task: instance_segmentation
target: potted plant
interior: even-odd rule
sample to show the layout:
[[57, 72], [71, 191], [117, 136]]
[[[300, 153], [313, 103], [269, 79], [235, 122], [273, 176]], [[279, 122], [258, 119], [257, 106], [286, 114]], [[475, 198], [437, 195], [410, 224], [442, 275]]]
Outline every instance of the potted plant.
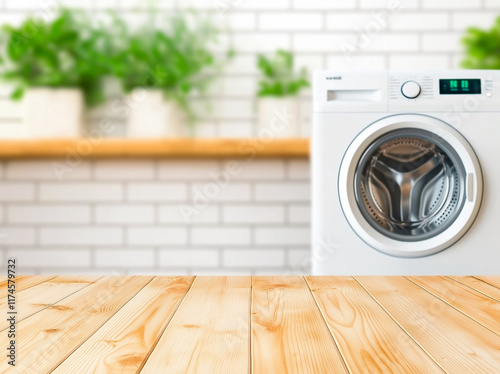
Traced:
[[100, 83], [102, 78], [108, 71], [104, 63], [105, 57], [95, 48], [103, 35], [91, 29], [85, 17], [61, 8], [56, 18], [51, 21], [29, 18], [19, 27], [4, 25], [0, 46], [1, 77], [15, 84], [15, 89], [11, 96], [12, 100], [24, 100], [26, 132], [29, 137], [42, 138], [64, 137], [68, 138], [79, 137], [83, 129], [83, 118], [85, 103], [92, 105], [102, 101]]
[[280, 138], [287, 137], [295, 137], [300, 135], [300, 115], [298, 95], [303, 88], [309, 87], [308, 74], [304, 67], [298, 72], [294, 72], [294, 58], [292, 53], [282, 50], [278, 50], [273, 57], [269, 58], [263, 55], [258, 55], [258, 67], [262, 74], [262, 77], [259, 83], [257, 125], [258, 135], [265, 136], [266, 131], [271, 133], [271, 136]]
[[488, 30], [484, 30], [474, 27], [468, 29], [462, 41], [466, 49], [466, 56], [461, 64], [464, 68], [475, 69], [500, 69], [500, 17], [496, 19], [496, 20], [493, 26]]
[[[124, 91], [128, 94], [128, 107], [130, 111], [127, 122], [127, 132], [130, 137], [150, 138], [155, 137], [185, 137], [193, 134], [193, 125], [196, 117], [191, 102], [192, 94], [203, 93], [207, 87], [217, 66], [216, 60], [210, 49], [210, 44], [216, 40], [217, 33], [215, 27], [207, 20], [200, 19], [192, 13], [183, 16], [179, 15], [169, 17], [162, 27], [156, 27], [154, 22], [141, 30], [128, 36], [128, 47], [114, 66], [114, 73], [121, 80]], [[194, 22], [188, 19], [189, 15], [194, 18]]]

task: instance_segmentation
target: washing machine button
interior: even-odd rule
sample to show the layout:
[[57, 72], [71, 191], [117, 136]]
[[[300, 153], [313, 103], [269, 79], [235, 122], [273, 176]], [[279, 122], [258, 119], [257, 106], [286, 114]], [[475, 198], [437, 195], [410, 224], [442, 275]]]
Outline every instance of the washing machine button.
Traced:
[[406, 98], [413, 99], [417, 97], [418, 97], [421, 92], [421, 87], [417, 82], [413, 81], [408, 81], [403, 84], [401, 88], [401, 92]]

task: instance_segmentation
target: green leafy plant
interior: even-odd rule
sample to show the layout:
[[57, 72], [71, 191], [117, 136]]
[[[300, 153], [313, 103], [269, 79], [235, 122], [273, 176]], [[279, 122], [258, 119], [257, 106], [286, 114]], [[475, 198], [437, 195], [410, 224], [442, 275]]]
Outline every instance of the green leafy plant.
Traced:
[[294, 72], [294, 58], [292, 53], [283, 50], [279, 50], [270, 58], [263, 55], [258, 55], [258, 67], [263, 76], [259, 83], [258, 97], [285, 97], [298, 95], [301, 89], [305, 88], [310, 86], [307, 76], [308, 76], [307, 70], [303, 68], [298, 72]]
[[462, 41], [465, 47], [466, 56], [461, 64], [463, 67], [473, 69], [500, 69], [500, 17], [496, 19], [496, 20], [493, 26], [488, 30], [484, 30], [474, 27], [468, 29]]
[[60, 9], [56, 18], [52, 21], [29, 18], [19, 27], [5, 25], [0, 36], [0, 76], [6, 80], [14, 83], [16, 88], [12, 95], [13, 100], [22, 98], [26, 89], [33, 87], [70, 88], [79, 88], [83, 91], [87, 104], [94, 105], [104, 100], [101, 84], [101, 80], [105, 75], [110, 73], [108, 58], [108, 52], [110, 40], [104, 31], [92, 28], [88, 19], [83, 13], [64, 9]]
[[216, 74], [222, 63], [215, 58], [210, 45], [216, 42], [218, 33], [216, 29], [209, 19], [202, 19], [192, 12], [187, 14], [171, 16], [159, 28], [153, 23], [135, 33], [129, 33], [124, 25], [120, 28], [121, 32], [120, 38], [128, 41], [128, 46], [113, 63], [112, 69], [115, 75], [120, 78], [124, 91], [129, 92], [137, 88], [148, 89], [157, 89], [162, 90], [166, 98], [176, 101], [187, 114], [191, 123], [196, 118], [190, 104], [190, 98], [193, 93], [203, 93]]

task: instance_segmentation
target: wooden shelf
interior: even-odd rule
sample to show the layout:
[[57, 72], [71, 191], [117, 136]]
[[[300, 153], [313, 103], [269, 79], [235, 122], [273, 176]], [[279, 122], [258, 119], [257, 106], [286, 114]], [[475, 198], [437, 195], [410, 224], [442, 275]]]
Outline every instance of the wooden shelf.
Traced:
[[307, 158], [309, 154], [309, 139], [300, 138], [284, 139], [261, 139], [255, 138], [243, 139], [141, 139], [87, 139], [16, 140], [0, 140], [0, 159], [54, 158], [64, 158], [70, 156], [77, 156], [83, 158], [252, 158]]

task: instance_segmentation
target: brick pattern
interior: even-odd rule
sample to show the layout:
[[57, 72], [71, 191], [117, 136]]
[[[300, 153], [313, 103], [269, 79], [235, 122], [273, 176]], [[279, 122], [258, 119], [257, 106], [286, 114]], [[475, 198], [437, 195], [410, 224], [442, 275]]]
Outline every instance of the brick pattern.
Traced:
[[[19, 259], [19, 268], [22, 273], [49, 274], [100, 274], [114, 272], [129, 274], [229, 274], [304, 273], [308, 271], [309, 214], [310, 206], [309, 162], [301, 160], [277, 160], [233, 161], [232, 168], [238, 171], [228, 178], [224, 177], [224, 171], [230, 167], [227, 160], [148, 160], [132, 161], [95, 160], [78, 165], [65, 179], [57, 180], [51, 166], [59, 160], [19, 161], [0, 162], [0, 259], [12, 255]], [[36, 172], [40, 168], [46, 173]]]
[[[309, 271], [310, 175], [308, 162], [297, 160], [270, 160], [240, 163], [238, 171], [226, 182], [223, 175], [229, 161], [168, 160], [84, 161], [65, 173], [61, 182], [51, 160], [0, 162], [0, 260], [4, 261], [6, 256], [18, 256], [21, 273], [98, 274], [117, 272], [128, 274], [254, 274], [301, 273]], [[255, 135], [256, 53], [282, 48], [294, 50], [298, 65], [310, 69], [440, 69], [457, 68], [462, 57], [460, 38], [468, 26], [489, 27], [500, 11], [500, 1], [496, 0], [348, 0], [342, 1], [320, 0], [157, 0], [159, 18], [165, 13], [190, 7], [213, 12], [217, 23], [231, 31], [222, 31], [220, 52], [231, 45], [238, 53], [209, 91], [212, 102], [211, 112], [204, 112], [195, 132], [202, 137], [242, 137]], [[68, 6], [90, 8], [98, 18], [111, 9], [121, 13], [133, 27], [147, 18], [148, 2], [136, 0], [60, 0]], [[0, 0], [0, 23], [20, 24], [27, 14], [43, 14], [45, 1]], [[7, 100], [11, 87], [1, 84], [0, 89], [0, 126], [15, 126], [21, 122], [22, 106]], [[300, 98], [303, 121], [302, 135], [309, 135], [311, 118], [310, 89]], [[92, 124], [106, 117], [121, 121], [105, 107], [91, 112]], [[123, 127], [115, 132], [123, 134]]]

